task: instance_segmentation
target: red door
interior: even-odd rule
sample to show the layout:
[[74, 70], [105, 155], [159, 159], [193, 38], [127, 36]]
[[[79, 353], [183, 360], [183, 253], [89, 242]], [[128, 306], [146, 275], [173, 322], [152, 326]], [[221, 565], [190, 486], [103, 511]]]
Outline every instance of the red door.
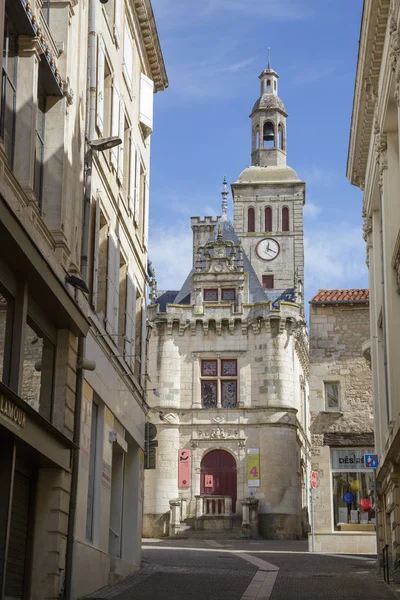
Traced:
[[237, 493], [237, 477], [236, 462], [234, 458], [229, 452], [222, 450], [214, 450], [204, 455], [201, 465], [201, 495], [228, 495], [232, 497], [232, 511], [235, 512], [235, 508]]

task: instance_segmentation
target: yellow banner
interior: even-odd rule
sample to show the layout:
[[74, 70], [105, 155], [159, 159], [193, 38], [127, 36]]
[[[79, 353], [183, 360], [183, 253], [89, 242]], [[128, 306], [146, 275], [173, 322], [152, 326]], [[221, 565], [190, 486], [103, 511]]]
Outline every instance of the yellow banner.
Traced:
[[258, 448], [249, 448], [248, 451], [247, 469], [248, 479], [248, 486], [253, 487], [260, 487], [260, 454]]

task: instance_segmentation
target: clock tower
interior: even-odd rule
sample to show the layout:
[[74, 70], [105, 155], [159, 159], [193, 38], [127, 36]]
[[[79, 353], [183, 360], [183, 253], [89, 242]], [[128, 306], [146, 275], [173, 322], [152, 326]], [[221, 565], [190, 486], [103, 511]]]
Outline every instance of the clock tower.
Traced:
[[286, 164], [287, 150], [287, 132], [286, 123], [287, 115], [284, 104], [278, 95], [278, 74], [269, 65], [260, 75], [260, 96], [253, 107], [251, 114], [252, 142], [251, 165], [242, 172], [232, 187], [234, 206], [234, 228], [253, 267], [263, 287], [270, 290], [271, 299], [283, 298], [292, 299], [302, 304], [303, 300], [302, 294], [304, 275], [303, 208], [305, 200], [305, 183], [300, 180], [296, 172]]

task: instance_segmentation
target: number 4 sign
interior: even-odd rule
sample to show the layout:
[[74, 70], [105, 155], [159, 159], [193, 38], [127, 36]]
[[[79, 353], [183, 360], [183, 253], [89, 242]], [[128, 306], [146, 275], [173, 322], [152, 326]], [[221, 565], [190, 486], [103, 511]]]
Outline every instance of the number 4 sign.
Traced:
[[260, 452], [258, 448], [249, 448], [248, 451], [248, 487], [260, 487]]

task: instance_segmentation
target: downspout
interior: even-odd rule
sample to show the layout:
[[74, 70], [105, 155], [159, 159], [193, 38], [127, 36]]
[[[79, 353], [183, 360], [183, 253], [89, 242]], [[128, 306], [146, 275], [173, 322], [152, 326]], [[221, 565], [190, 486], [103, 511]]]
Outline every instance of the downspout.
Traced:
[[387, 423], [389, 424], [390, 420], [389, 411], [390, 411], [389, 398], [388, 376], [387, 355], [386, 321], [385, 308], [385, 286], [384, 263], [383, 233], [382, 200], [382, 193], [380, 190], [379, 195], [379, 201], [380, 233], [381, 259], [381, 275], [382, 297], [382, 323], [383, 339], [384, 367], [385, 389], [385, 400], [387, 416]]
[[75, 446], [71, 451], [71, 489], [69, 507], [69, 511], [66, 554], [64, 600], [71, 600], [73, 597], [72, 590], [75, 571], [75, 564], [76, 560], [74, 539], [77, 501], [77, 494], [79, 467], [81, 420], [83, 389], [84, 379], [83, 369], [79, 362], [85, 355], [85, 337], [79, 337], [78, 344], [78, 360], [76, 378], [76, 399], [74, 417], [74, 435], [73, 439]]
[[[92, 151], [88, 142], [94, 139], [95, 123], [96, 93], [96, 0], [89, 0], [88, 7], [88, 81], [86, 143], [84, 166], [84, 197], [81, 256], [81, 274], [83, 279], [87, 284], [88, 272], [88, 257], [92, 176]], [[78, 364], [76, 378], [76, 397], [74, 417], [74, 442], [76, 447], [72, 450], [71, 459], [71, 483], [67, 539], [65, 575], [64, 600], [72, 600], [74, 596], [73, 589], [76, 559], [75, 530], [79, 467], [81, 419], [84, 378], [83, 367]], [[78, 361], [85, 357], [86, 342], [84, 337], [80, 337], [78, 341]]]
[[89, 240], [90, 219], [92, 178], [92, 151], [89, 144], [94, 138], [95, 132], [96, 100], [96, 42], [97, 38], [96, 33], [96, 0], [89, 0], [89, 23], [88, 46], [88, 84], [87, 107], [86, 148], [85, 152], [84, 171], [84, 197], [81, 258], [81, 274], [83, 279], [87, 284], [88, 268]]

